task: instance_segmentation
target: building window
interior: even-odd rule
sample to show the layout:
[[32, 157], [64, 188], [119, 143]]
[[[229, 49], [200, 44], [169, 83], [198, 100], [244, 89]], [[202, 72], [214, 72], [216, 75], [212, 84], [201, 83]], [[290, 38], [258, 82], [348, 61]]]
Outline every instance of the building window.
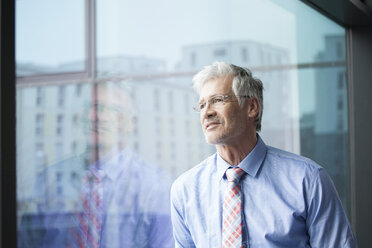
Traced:
[[343, 55], [344, 53], [344, 49], [345, 51], [343, 44], [341, 42], [337, 42], [336, 44], [337, 58], [339, 59], [343, 59], [344, 55]]
[[44, 105], [44, 100], [45, 102], [44, 98], [45, 96], [43, 88], [39, 87], [37, 87], [36, 98], [36, 106], [39, 107], [43, 107]]
[[82, 84], [77, 84], [75, 90], [76, 97], [80, 97], [82, 92]]
[[340, 111], [344, 110], [343, 109], [343, 103], [344, 101], [342, 95], [340, 95], [338, 96], [337, 105], [337, 109]]
[[63, 195], [63, 187], [61, 185], [57, 185], [57, 195], [59, 196]]
[[338, 84], [338, 89], [342, 90], [344, 86], [344, 72], [342, 71], [338, 73], [338, 82], [337, 80]]
[[155, 88], [153, 92], [154, 106], [155, 111], [160, 111], [160, 102], [159, 89]]
[[190, 62], [191, 66], [195, 66], [196, 64], [196, 55], [193, 51], [190, 55]]
[[222, 57], [226, 56], [226, 50], [224, 48], [220, 48], [218, 49], [217, 49], [213, 51], [213, 55], [216, 57]]
[[241, 50], [242, 61], [245, 62], [249, 62], [249, 56], [247, 48], [243, 47]]
[[65, 86], [59, 86], [58, 89], [58, 105], [59, 107], [63, 107], [65, 102]]
[[[73, 125], [77, 125], [79, 120], [79, 114], [75, 113], [77, 114], [73, 114], [72, 121]], [[57, 122], [58, 124], [58, 120], [57, 118]]]
[[42, 114], [37, 114], [35, 120], [35, 135], [38, 136], [42, 136], [44, 132], [44, 115]]
[[56, 132], [57, 135], [62, 135], [63, 133], [63, 128], [64, 124], [63, 126], [64, 122], [63, 124], [64, 116], [62, 114], [58, 114], [60, 115], [57, 115]]
[[62, 178], [63, 174], [61, 171], [57, 171], [56, 174], [56, 182], [62, 182]]
[[46, 155], [44, 151], [44, 144], [40, 142], [39, 142], [35, 144], [35, 153], [36, 157], [35, 160], [35, 164], [39, 166], [43, 166], [45, 162], [45, 157]]

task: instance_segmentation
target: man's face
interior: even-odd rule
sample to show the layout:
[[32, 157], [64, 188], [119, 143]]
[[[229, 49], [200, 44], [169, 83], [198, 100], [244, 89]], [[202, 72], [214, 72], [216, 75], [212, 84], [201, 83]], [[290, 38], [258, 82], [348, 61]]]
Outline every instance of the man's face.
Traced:
[[211, 144], [220, 145], [227, 145], [237, 143], [243, 138], [248, 130], [248, 115], [245, 107], [241, 108], [236, 97], [232, 89], [232, 77], [224, 77], [207, 81], [201, 89], [199, 102], [207, 102], [209, 98], [218, 95], [233, 95], [227, 102], [217, 107], [207, 104], [200, 114], [201, 125], [207, 142]]

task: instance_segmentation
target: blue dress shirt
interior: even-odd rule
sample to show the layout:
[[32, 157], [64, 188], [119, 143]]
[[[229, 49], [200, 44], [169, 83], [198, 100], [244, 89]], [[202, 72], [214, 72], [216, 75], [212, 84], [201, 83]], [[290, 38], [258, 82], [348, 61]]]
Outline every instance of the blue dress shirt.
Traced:
[[[260, 136], [255, 147], [238, 166], [246, 172], [241, 181], [241, 185], [243, 197], [243, 247], [276, 247], [280, 248], [297, 247], [319, 247], [323, 248], [338, 247], [357, 247], [356, 241], [333, 184], [331, 180], [323, 168], [309, 159], [265, 145]], [[225, 171], [231, 166], [216, 153], [182, 175], [173, 183], [171, 193], [171, 213], [176, 247], [198, 247], [202, 248], [213, 247], [221, 247], [222, 229], [222, 205], [227, 182]]]

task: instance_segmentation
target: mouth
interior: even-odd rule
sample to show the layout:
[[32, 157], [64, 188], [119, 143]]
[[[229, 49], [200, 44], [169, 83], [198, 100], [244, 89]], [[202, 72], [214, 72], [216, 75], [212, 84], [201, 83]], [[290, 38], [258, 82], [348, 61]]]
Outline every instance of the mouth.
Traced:
[[205, 124], [204, 129], [207, 130], [213, 129], [215, 127], [221, 123], [214, 121], [210, 122], [209, 122]]

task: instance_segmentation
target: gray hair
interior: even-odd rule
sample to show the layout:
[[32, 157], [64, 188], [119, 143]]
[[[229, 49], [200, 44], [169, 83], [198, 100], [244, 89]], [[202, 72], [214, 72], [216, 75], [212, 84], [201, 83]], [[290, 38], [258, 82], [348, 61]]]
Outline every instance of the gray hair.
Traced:
[[[259, 111], [255, 119], [256, 127], [256, 131], [260, 132], [263, 110], [263, 85], [260, 79], [252, 77], [251, 71], [247, 68], [240, 67], [235, 65], [224, 62], [215, 62], [211, 65], [207, 66], [193, 77], [193, 87], [195, 91], [199, 94], [204, 84], [208, 81], [213, 79], [226, 77], [229, 76], [233, 76], [233, 81], [232, 88], [235, 95], [239, 96], [243, 95], [256, 98], [258, 101], [259, 107]], [[240, 106], [242, 107], [247, 99], [245, 98], [237, 97]]]

